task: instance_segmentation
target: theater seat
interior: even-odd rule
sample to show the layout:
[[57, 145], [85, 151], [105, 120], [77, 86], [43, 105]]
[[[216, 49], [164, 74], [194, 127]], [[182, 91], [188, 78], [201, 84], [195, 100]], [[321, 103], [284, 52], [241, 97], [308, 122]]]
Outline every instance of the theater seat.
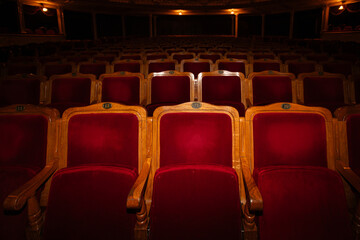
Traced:
[[279, 72], [282, 71], [282, 65], [280, 61], [281, 60], [265, 59], [255, 59], [250, 65], [250, 73], [253, 72], [260, 72], [268, 70], [277, 71]]
[[244, 74], [244, 76], [247, 76], [248, 72], [248, 64], [246, 60], [241, 60], [235, 59], [229, 58], [231, 59], [220, 59], [216, 61], [215, 67], [216, 69], [214, 70], [224, 70], [232, 72], [240, 72]]
[[132, 60], [128, 59], [126, 60], [114, 61], [112, 65], [112, 72], [127, 72], [138, 73], [142, 73], [144, 72], [143, 68], [143, 64], [142, 60]]
[[199, 78], [198, 77], [198, 74], [202, 72], [210, 72], [212, 69], [212, 64], [211, 60], [205, 59], [200, 59], [194, 58], [196, 59], [190, 59], [182, 60], [181, 63], [181, 72], [190, 72], [194, 74], [195, 79]]
[[146, 75], [147, 77], [150, 73], [157, 72], [161, 72], [171, 70], [176, 70], [176, 61], [174, 60], [165, 59], [162, 59], [158, 60], [151, 60], [147, 62], [146, 67]]
[[83, 74], [91, 74], [95, 75], [97, 79], [98, 79], [101, 74], [109, 73], [110, 69], [110, 66], [108, 62], [96, 62], [92, 63], [88, 62], [83, 62], [78, 64], [78, 68], [77, 72]]

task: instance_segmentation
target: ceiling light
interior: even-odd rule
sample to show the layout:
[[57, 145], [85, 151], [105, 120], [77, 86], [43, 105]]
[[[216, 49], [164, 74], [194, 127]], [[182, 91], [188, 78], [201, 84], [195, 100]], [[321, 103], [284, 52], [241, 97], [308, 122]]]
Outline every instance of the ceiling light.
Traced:
[[343, 4], [344, 6], [344, 2], [343, 0], [341, 4], [338, 9], [339, 10], [343, 10], [344, 8]]
[[45, 7], [43, 7], [42, 10], [43, 12], [47, 12], [49, 10]]

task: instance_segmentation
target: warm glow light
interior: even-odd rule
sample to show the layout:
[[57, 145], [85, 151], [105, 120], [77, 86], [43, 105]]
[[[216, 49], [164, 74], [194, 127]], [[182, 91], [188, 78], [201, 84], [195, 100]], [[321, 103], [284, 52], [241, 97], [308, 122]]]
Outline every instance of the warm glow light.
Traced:
[[182, 12], [179, 12], [179, 15], [182, 15]]
[[343, 5], [340, 5], [338, 9], [341, 10], [345, 9], [344, 8]]
[[231, 11], [231, 14], [234, 14], [234, 11]]
[[43, 7], [42, 10], [43, 12], [47, 12], [49, 10], [45, 7]]

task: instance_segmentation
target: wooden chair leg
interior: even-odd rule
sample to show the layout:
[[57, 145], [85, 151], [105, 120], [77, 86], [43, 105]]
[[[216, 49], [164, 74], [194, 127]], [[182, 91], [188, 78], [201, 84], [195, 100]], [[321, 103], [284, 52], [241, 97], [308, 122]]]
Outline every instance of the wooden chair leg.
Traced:
[[39, 203], [35, 196], [33, 196], [27, 200], [28, 214], [29, 226], [26, 232], [27, 239], [32, 240], [40, 240], [40, 234], [43, 222], [43, 218]]
[[244, 214], [244, 240], [257, 240], [258, 238], [257, 227], [255, 221], [255, 214], [250, 213], [249, 210], [248, 206], [246, 205], [243, 210]]
[[148, 219], [145, 201], [143, 201], [141, 205], [142, 205], [141, 210], [136, 214], [137, 222], [136, 220], [135, 231], [135, 240], [146, 240], [148, 237], [148, 230], [147, 232], [148, 224]]

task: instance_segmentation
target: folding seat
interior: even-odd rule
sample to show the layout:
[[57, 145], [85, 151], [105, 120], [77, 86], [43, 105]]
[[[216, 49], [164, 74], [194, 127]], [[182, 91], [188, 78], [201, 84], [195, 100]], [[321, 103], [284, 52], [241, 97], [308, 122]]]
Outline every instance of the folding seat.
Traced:
[[278, 55], [279, 59], [283, 62], [281, 63], [284, 63], [288, 60], [298, 60], [302, 58], [303, 57], [299, 54], [292, 54], [286, 53], [288, 54], [280, 54]]
[[227, 52], [228, 50], [225, 48], [211, 48], [207, 51], [210, 53], [220, 53], [223, 57]]
[[146, 69], [146, 76], [147, 76], [151, 73], [156, 72], [160, 72], [170, 70], [177, 70], [176, 67], [177, 65], [175, 60], [161, 59], [157, 60], [150, 60], [147, 62]]
[[238, 134], [240, 122], [236, 109], [229, 107], [220, 107], [198, 102], [193, 102], [174, 106], [164, 106], [157, 109], [154, 114], [153, 121], [153, 149], [151, 169], [147, 184], [145, 196], [139, 193], [144, 192], [145, 178], [142, 184], [133, 187], [128, 199], [127, 205], [129, 209], [149, 198], [148, 208], [149, 216], [140, 230], [145, 231], [149, 227], [149, 239], [236, 239], [240, 239], [241, 227], [241, 205], [245, 199], [239, 160], [240, 139]]
[[146, 105], [145, 88], [145, 82], [143, 74], [139, 73], [121, 72], [110, 74], [102, 74], [99, 79], [100, 82], [98, 88], [98, 92], [97, 96], [98, 98], [98, 102], [114, 102], [129, 105]]
[[181, 53], [186, 51], [182, 48], [171, 48], [164, 51], [170, 56], [172, 56], [173, 53]]
[[149, 53], [151, 54], [146, 54], [145, 60], [147, 61], [152, 60], [164, 59], [168, 59], [169, 57], [167, 53]]
[[68, 56], [66, 59], [67, 62], [70, 62], [75, 64], [76, 65], [80, 63], [81, 62], [87, 62], [91, 60], [92, 59], [88, 57], [90, 56], [74, 55], [76, 56]]
[[263, 52], [265, 53], [255, 53], [251, 56], [252, 60], [263, 59], [270, 59], [274, 60], [275, 59], [275, 55], [273, 53], [269, 53]]
[[238, 72], [232, 72], [221, 70], [216, 71], [200, 73], [198, 79], [198, 101], [205, 102], [217, 105], [226, 105], [234, 107], [238, 112], [240, 116], [244, 116], [245, 112], [245, 78], [243, 74]]
[[[334, 171], [335, 167], [335, 155], [333, 121], [331, 113], [324, 108], [310, 107], [287, 103], [278, 103], [261, 107], [253, 107], [248, 109], [245, 115], [245, 154], [241, 160], [243, 167], [243, 174], [245, 179], [251, 179], [255, 181], [250, 187], [250, 191], [259, 190], [263, 201], [263, 209], [255, 215], [259, 236], [260, 240], [275, 239], [290, 239], [294, 240], [301, 239], [352, 239], [352, 234], [350, 226], [343, 183], [338, 173]], [[250, 202], [255, 200], [248, 199], [250, 215], [255, 216]]]
[[182, 60], [188, 59], [192, 59], [196, 57], [195, 53], [185, 52], [181, 52], [179, 53], [172, 53], [171, 55], [171, 59], [176, 60], [178, 64], [180, 64]]
[[[40, 213], [39, 200], [46, 200], [42, 185], [35, 182], [39, 179], [46, 180], [56, 170], [57, 164], [55, 157], [56, 145], [56, 131], [57, 133], [56, 121], [59, 117], [59, 113], [54, 109], [30, 105], [13, 105], [0, 109], [0, 182], [0, 239], [5, 240], [21, 240], [30, 239], [42, 223], [43, 219]], [[28, 186], [33, 186], [32, 190], [26, 189], [23, 185]]]
[[310, 73], [319, 70], [319, 66], [317, 65], [315, 61], [301, 60], [289, 60], [285, 62], [285, 72], [293, 73], [297, 78], [300, 73]]
[[44, 81], [45, 83], [45, 78], [40, 76], [30, 75], [18, 75], [20, 74], [7, 77], [2, 81], [0, 81], [0, 106], [4, 106], [14, 104], [30, 104], [39, 105], [43, 101], [45, 88]]
[[328, 54], [324, 53], [320, 54], [316, 54], [312, 53], [313, 54], [309, 54], [305, 55], [305, 57], [306, 59], [311, 61], [315, 61], [319, 63], [320, 62], [328, 61], [330, 58]]
[[248, 61], [248, 54], [244, 52], [229, 52], [225, 54], [225, 58], [232, 59], [240, 59]]
[[93, 61], [96, 62], [106, 62], [110, 64], [115, 60], [116, 56], [112, 55], [97, 55], [93, 57]]
[[144, 108], [137, 106], [127, 106], [114, 103], [104, 103], [86, 107], [70, 109], [64, 113], [61, 124], [60, 155], [59, 168], [53, 176], [50, 184], [44, 219], [43, 229], [39, 229], [42, 233], [42, 239], [133, 239], [136, 220], [136, 215], [127, 212], [126, 207], [127, 196], [140, 171], [149, 168], [145, 159], [146, 155], [146, 112]]
[[224, 70], [232, 72], [240, 72], [247, 76], [248, 72], [248, 64], [246, 60], [241, 60], [235, 59], [229, 58], [231, 59], [220, 59], [216, 61], [215, 66], [215, 70]]
[[351, 101], [350, 96], [348, 89], [349, 84], [345, 77], [341, 74], [337, 74], [318, 72], [312, 73], [304, 73], [299, 75], [298, 80], [298, 88], [299, 94], [298, 99], [300, 104], [311, 106], [316, 106], [328, 108], [332, 113], [338, 108], [350, 104]]
[[124, 60], [114, 61], [112, 64], [112, 72], [123, 72], [121, 71], [128, 72], [139, 73], [143, 73], [144, 71], [143, 61], [141, 60], [134, 60], [126, 59], [128, 60]]
[[258, 60], [254, 60], [249, 66], [250, 66], [250, 73], [253, 72], [260, 72], [268, 70], [276, 71], [280, 72], [282, 69], [282, 65], [280, 61], [279, 60], [263, 59], [256, 59]]
[[222, 55], [219, 53], [199, 53], [198, 56], [201, 59], [207, 59], [211, 60], [213, 64], [218, 60], [222, 58]]
[[194, 101], [194, 95], [195, 89], [194, 84], [194, 74], [187, 72], [179, 72], [171, 70], [162, 72], [152, 73], [148, 76], [147, 89], [147, 104], [146, 108], [149, 116], [152, 116], [154, 110], [160, 106], [170, 105], [174, 105], [190, 101]]
[[106, 62], [92, 62], [94, 63], [88, 62], [83, 62], [78, 64], [78, 68], [77, 72], [83, 74], [91, 74], [95, 75], [97, 79], [98, 79], [101, 74], [109, 73], [110, 71], [110, 65]]
[[296, 103], [297, 91], [295, 78], [294, 74], [290, 73], [282, 73], [274, 71], [262, 71], [264, 72], [252, 73], [249, 76], [247, 85], [249, 90], [248, 91], [247, 106], [254, 106], [265, 105], [278, 102], [292, 102]]
[[323, 71], [325, 72], [332, 73], [336, 73], [343, 74], [347, 79], [353, 72], [353, 66], [351, 62], [341, 61], [326, 61], [328, 62], [323, 62], [321, 63]]
[[9, 76], [19, 74], [31, 74], [38, 75], [40, 70], [40, 65], [36, 62], [10, 62], [6, 64], [5, 73], [5, 75]]
[[205, 48], [191, 48], [187, 50], [187, 52], [194, 53], [196, 55], [200, 54], [198, 53], [203, 53], [207, 52], [207, 49]]
[[75, 72], [76, 68], [74, 64], [69, 62], [70, 63], [59, 63], [54, 62], [50, 63], [47, 63], [43, 64], [42, 69], [42, 75], [46, 76], [48, 79], [53, 75], [58, 75], [70, 73]]
[[50, 78], [47, 85], [46, 100], [45, 104], [50, 107], [58, 109], [61, 115], [67, 108], [76, 107], [85, 106], [96, 102], [96, 85], [95, 76], [91, 74], [65, 74], [63, 75], [55, 75]]
[[211, 60], [205, 59], [200, 59], [197, 58], [193, 59], [186, 59], [181, 61], [181, 67], [180, 71], [183, 72], [190, 72], [194, 74], [195, 79], [197, 79], [199, 73], [204, 72], [208, 72], [212, 71], [212, 65]]
[[138, 53], [130, 54], [131, 53], [125, 54], [125, 53], [120, 56], [120, 60], [141, 60], [143, 59], [142, 54]]

